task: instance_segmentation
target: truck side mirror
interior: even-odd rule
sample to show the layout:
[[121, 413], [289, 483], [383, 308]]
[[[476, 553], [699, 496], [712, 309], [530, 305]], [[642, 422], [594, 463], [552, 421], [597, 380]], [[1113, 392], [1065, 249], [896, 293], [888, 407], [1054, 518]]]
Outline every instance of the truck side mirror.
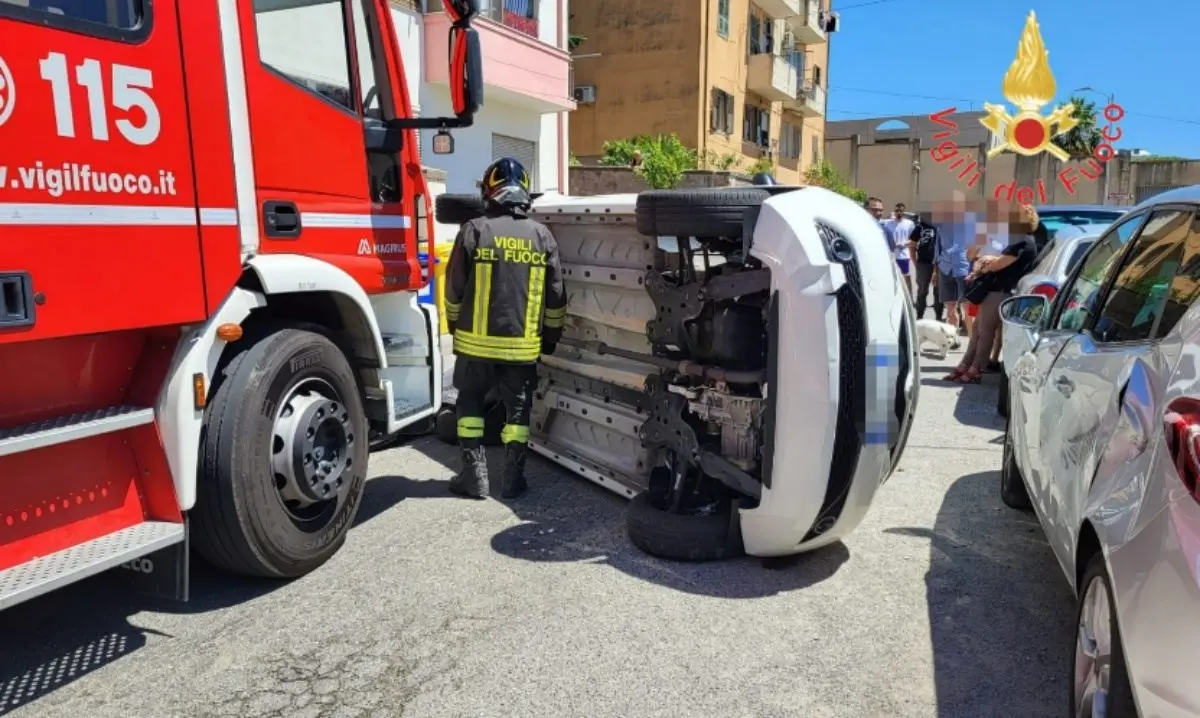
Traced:
[[481, 46], [476, 31], [470, 27], [470, 21], [478, 12], [477, 0], [443, 0], [443, 4], [452, 23], [449, 36], [450, 45], [449, 78], [453, 111], [464, 127], [470, 125], [474, 114], [483, 106], [483, 82]]

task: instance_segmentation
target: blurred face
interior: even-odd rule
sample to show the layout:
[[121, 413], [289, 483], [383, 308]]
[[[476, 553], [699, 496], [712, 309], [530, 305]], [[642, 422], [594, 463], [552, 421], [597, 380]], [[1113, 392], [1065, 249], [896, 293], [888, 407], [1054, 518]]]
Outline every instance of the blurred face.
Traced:
[[873, 200], [868, 203], [867, 208], [870, 214], [877, 219], [881, 219], [884, 215], [884, 210], [883, 203], [878, 200]]
[[905, 205], [901, 204], [897, 204], [894, 208], [893, 213], [893, 217], [898, 220], [903, 219], [905, 209]]

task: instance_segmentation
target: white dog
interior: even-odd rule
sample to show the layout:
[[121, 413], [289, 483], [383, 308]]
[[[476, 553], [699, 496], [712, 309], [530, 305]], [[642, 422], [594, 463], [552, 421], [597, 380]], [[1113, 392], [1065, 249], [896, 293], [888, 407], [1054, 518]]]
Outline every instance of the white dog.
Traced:
[[931, 319], [918, 319], [915, 324], [920, 344], [931, 344], [937, 347], [939, 359], [945, 359], [949, 351], [958, 340], [958, 332], [957, 328], [947, 323]]

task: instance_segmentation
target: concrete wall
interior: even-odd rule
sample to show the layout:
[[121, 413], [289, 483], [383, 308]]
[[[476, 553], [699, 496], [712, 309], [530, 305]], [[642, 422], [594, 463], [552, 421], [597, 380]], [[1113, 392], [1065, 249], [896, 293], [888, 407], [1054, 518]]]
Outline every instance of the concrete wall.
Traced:
[[577, 52], [582, 55], [601, 53], [595, 57], [581, 57], [573, 62], [574, 85], [596, 85], [597, 103], [579, 106], [569, 115], [571, 150], [575, 155], [600, 155], [603, 142], [643, 134], [677, 134], [688, 147], [697, 147], [700, 106], [700, 56], [702, 6], [710, 0], [588, 0], [572, 3], [571, 31], [587, 38]]
[[[650, 189], [643, 179], [630, 169], [614, 167], [573, 167], [569, 169], [572, 192], [575, 196], [588, 196], [614, 194], [635, 193]], [[748, 185], [751, 179], [745, 174], [720, 171], [691, 171], [685, 173], [679, 189], [692, 189]]]

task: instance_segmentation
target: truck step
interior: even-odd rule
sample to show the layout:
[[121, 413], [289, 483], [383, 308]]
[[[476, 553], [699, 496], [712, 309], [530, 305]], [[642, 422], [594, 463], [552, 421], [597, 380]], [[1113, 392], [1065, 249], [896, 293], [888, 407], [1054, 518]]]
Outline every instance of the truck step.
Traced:
[[185, 541], [185, 528], [183, 524], [163, 522], [145, 522], [95, 539], [82, 544], [35, 559], [0, 572], [0, 609], [4, 609], [166, 547]]
[[148, 424], [154, 421], [154, 409], [134, 406], [119, 405], [16, 426], [8, 429], [0, 429], [0, 457], [24, 452]]

